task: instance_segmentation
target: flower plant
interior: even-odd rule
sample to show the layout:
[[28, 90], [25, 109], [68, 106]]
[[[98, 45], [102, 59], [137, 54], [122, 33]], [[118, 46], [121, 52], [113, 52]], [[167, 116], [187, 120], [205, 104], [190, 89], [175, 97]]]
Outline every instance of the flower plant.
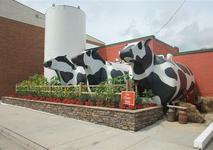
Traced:
[[[44, 76], [36, 74], [21, 82], [16, 86], [16, 96], [19, 97], [26, 98], [32, 100], [46, 101], [50, 102], [70, 104], [78, 104], [92, 106], [101, 106], [117, 108], [119, 107], [120, 97], [119, 93], [124, 90], [125, 90], [125, 86], [123, 86], [127, 80], [133, 82], [128, 75], [121, 76], [114, 78], [108, 80], [92, 88], [92, 93], [85, 94], [86, 90], [87, 90], [86, 86], [81, 86], [77, 85], [73, 86], [61, 86], [58, 77], [53, 77], [49, 83]], [[148, 101], [153, 96], [152, 91], [148, 90], [144, 90], [143, 97], [136, 96], [136, 108], [142, 108]], [[130, 108], [128, 109], [136, 109], [135, 108]], [[123, 108], [127, 108], [129, 107], [125, 107]]]

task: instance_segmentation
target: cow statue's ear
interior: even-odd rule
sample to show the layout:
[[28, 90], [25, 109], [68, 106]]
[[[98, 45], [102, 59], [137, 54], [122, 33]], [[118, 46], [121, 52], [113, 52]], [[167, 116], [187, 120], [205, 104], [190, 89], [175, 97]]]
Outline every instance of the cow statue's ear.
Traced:
[[100, 54], [98, 53], [98, 49], [96, 49], [92, 52], [96, 55]]
[[153, 40], [151, 39], [147, 39], [146, 41], [145, 39], [144, 45], [147, 45], [149, 41]]
[[137, 45], [140, 50], [141, 50], [143, 46], [142, 41], [140, 41]]
[[85, 53], [89, 56], [91, 55], [91, 50], [89, 50]]

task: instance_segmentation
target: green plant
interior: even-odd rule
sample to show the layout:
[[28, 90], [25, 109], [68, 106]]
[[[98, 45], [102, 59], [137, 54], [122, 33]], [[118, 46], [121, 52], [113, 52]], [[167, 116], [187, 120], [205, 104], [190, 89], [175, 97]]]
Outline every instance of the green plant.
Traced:
[[143, 93], [143, 97], [148, 98], [152, 98], [154, 95], [151, 89], [145, 89]]
[[135, 104], [137, 105], [141, 105], [142, 103], [143, 98], [139, 96], [138, 95], [135, 99]]
[[129, 74], [125, 74], [120, 76], [119, 76], [109, 79], [106, 81], [105, 82], [105, 83], [118, 84], [125, 84], [126, 80], [131, 80], [131, 76], [130, 78]]
[[145, 89], [143, 93], [142, 103], [144, 103], [142, 104], [148, 103], [149, 99], [151, 99], [154, 95], [151, 89]]
[[64, 90], [60, 88], [56, 88], [58, 89], [53, 92], [52, 93], [52, 97], [58, 98], [62, 98], [60, 99], [64, 98], [63, 91]]
[[97, 97], [95, 95], [91, 95], [89, 99], [89, 101], [91, 101], [93, 106], [95, 106], [97, 101]]
[[114, 90], [112, 85], [111, 84], [107, 84], [109, 85], [106, 85], [104, 89], [104, 93], [103, 93], [105, 97], [105, 100], [109, 102], [111, 101], [114, 94]]
[[57, 76], [53, 76], [50, 80], [50, 85], [61, 85], [59, 78]]
[[118, 108], [119, 107], [120, 99], [120, 95], [113, 95], [112, 99], [112, 103], [114, 106], [114, 107]]
[[81, 104], [83, 104], [87, 101], [88, 101], [89, 98], [90, 100], [90, 96], [87, 94], [82, 94], [84, 95], [80, 95], [79, 97]]
[[44, 85], [48, 85], [48, 81], [47, 80], [43, 75], [36, 74], [32, 76], [30, 76], [28, 80], [27, 80], [22, 81], [30, 84], [28, 85], [35, 86]]
[[78, 97], [74, 92], [70, 92], [68, 96], [67, 97], [67, 98], [72, 99], [76, 99]]
[[94, 89], [95, 94], [96, 92], [96, 96], [98, 99], [102, 98], [104, 91], [104, 83], [103, 82], [101, 83], [96, 87]]
[[28, 95], [30, 94], [34, 96], [37, 96], [43, 94], [41, 93], [42, 89], [38, 86], [41, 86], [48, 85], [47, 79], [42, 75], [34, 74], [36, 75], [31, 76], [26, 80], [24, 80], [21, 82], [17, 84], [16, 89], [16, 93], [20, 95]]

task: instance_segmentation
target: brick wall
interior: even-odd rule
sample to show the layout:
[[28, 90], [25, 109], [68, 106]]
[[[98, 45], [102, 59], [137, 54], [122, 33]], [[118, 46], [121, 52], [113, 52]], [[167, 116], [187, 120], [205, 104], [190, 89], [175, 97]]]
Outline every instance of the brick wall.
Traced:
[[90, 106], [85, 106], [70, 104], [62, 104], [47, 102], [42, 102], [23, 99], [17, 98], [6, 97], [2, 97], [2, 101], [5, 103], [21, 106], [37, 110], [39, 110], [51, 113], [81, 120], [87, 121], [104, 125], [126, 130], [136, 131], [141, 129], [156, 122], [157, 120], [162, 119], [163, 115], [163, 110], [161, 106], [152, 107], [143, 109], [135, 110], [125, 110], [113, 108], [100, 107]]
[[9, 94], [14, 92], [15, 84], [23, 80], [36, 73], [43, 73], [43, 66], [42, 66], [44, 58], [44, 29], [42, 28], [27, 24], [0, 17], [0, 72], [1, 70], [0, 77], [0, 96]]
[[199, 95], [202, 96], [206, 97], [207, 96], [213, 96], [213, 58], [213, 49], [209, 50], [205, 50], [189, 52], [181, 53], [175, 56], [174, 55], [173, 61], [174, 59], [177, 63], [178, 62], [182, 63], [188, 66], [191, 70], [194, 73], [198, 89]]
[[153, 40], [152, 41], [151, 47], [155, 54], [158, 55], [164, 54], [166, 57], [166, 54], [171, 53], [171, 54], [175, 54], [179, 52], [179, 48], [175, 47], [171, 47], [171, 46], [157, 39]]
[[149, 38], [154, 40], [150, 41], [150, 46], [152, 50], [153, 50], [155, 54], [160, 55], [158, 54], [162, 54], [167, 55], [165, 54], [170, 53], [174, 54], [178, 52], [178, 48], [174, 47], [171, 46], [157, 39], [156, 39], [152, 36], [149, 37], [141, 38], [123, 42], [115, 44], [107, 45], [103, 47], [100, 47], [99, 52], [99, 53], [105, 60], [112, 61], [116, 61], [116, 59], [120, 60], [119, 54], [119, 50], [120, 51], [129, 43], [137, 42], [142, 40], [142, 41], [147, 39]]
[[107, 60], [108, 61], [116, 61], [116, 59], [119, 59], [120, 61], [119, 53], [120, 49], [121, 51], [122, 49], [126, 44], [127, 43], [123, 43], [115, 45], [114, 45], [103, 47], [100, 48], [99, 53], [103, 59]]

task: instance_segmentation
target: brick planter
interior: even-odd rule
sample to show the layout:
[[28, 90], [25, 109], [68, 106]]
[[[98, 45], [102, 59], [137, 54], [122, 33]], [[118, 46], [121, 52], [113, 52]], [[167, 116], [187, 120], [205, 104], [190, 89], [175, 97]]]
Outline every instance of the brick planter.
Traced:
[[35, 101], [24, 99], [8, 97], [2, 97], [2, 102], [9, 104], [21, 106], [37, 110], [39, 110], [63, 116], [72, 118], [91, 122], [100, 124], [125, 130], [137, 131], [147, 126], [152, 124], [163, 117], [163, 110], [161, 106], [152, 107], [143, 109], [135, 110], [125, 110], [113, 108], [109, 108], [92, 106], [88, 106], [69, 104], [64, 104], [48, 102], [39, 101]]

